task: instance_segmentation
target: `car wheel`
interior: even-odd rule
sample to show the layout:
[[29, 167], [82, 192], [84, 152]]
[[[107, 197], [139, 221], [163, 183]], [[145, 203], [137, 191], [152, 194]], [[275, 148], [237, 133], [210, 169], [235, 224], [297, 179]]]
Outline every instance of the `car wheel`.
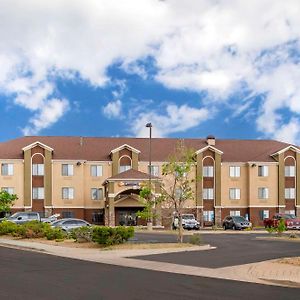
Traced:
[[236, 226], [234, 224], [232, 227], [233, 230], [237, 230]]
[[225, 230], [227, 230], [227, 227], [225, 223], [223, 226], [224, 231]]

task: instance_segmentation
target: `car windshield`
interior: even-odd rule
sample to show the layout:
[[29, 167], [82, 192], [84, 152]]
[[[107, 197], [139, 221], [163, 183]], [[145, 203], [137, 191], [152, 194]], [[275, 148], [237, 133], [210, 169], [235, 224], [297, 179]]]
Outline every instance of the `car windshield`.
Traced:
[[295, 219], [296, 218], [295, 215], [291, 214], [288, 214], [284, 215], [284, 218], [287, 219]]
[[64, 221], [65, 220], [58, 220], [54, 222], [53, 221], [52, 226], [57, 226], [61, 225]]
[[17, 218], [20, 214], [21, 213], [15, 213], [7, 218], [12, 219], [13, 219]]
[[247, 221], [244, 217], [238, 216], [233, 216], [234, 221], [239, 222], [243, 222]]
[[194, 215], [182, 215], [182, 219], [188, 220], [192, 220], [195, 219]]

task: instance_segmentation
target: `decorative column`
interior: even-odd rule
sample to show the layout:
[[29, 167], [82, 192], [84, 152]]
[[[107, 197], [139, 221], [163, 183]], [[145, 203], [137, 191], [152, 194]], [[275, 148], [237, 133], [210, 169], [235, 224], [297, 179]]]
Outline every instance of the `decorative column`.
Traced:
[[278, 157], [279, 166], [278, 169], [278, 207], [279, 213], [284, 213], [285, 211], [285, 192], [284, 194], [285, 185], [284, 162], [284, 153], [280, 153]]
[[296, 209], [296, 213], [297, 217], [300, 217], [300, 153], [297, 152], [296, 155], [296, 204], [295, 202]]
[[203, 227], [203, 199], [202, 194], [203, 196], [202, 186], [203, 178], [202, 165], [203, 153], [198, 153], [197, 156], [196, 175], [196, 217], [198, 222], [200, 223], [201, 227]]
[[217, 153], [215, 153], [215, 225], [219, 227], [222, 226], [221, 204], [221, 154]]

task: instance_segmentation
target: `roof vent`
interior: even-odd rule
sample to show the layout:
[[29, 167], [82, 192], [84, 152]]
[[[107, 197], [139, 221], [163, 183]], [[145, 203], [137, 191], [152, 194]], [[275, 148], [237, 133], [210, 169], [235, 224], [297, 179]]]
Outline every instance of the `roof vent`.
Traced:
[[208, 135], [206, 139], [207, 144], [211, 146], [214, 146], [215, 144], [215, 137], [212, 135]]

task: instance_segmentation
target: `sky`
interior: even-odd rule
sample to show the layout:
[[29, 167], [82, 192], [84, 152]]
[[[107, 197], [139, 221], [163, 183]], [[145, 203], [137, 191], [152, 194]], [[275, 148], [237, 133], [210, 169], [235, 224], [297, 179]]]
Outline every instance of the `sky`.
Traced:
[[245, 139], [274, 139], [300, 145], [300, 0], [183, 0], [42, 0], [0, 0], [0, 142], [26, 135], [108, 136], [148, 137], [150, 130], [144, 126], [150, 121], [153, 125], [153, 137], [203, 138], [212, 133], [216, 138]]

